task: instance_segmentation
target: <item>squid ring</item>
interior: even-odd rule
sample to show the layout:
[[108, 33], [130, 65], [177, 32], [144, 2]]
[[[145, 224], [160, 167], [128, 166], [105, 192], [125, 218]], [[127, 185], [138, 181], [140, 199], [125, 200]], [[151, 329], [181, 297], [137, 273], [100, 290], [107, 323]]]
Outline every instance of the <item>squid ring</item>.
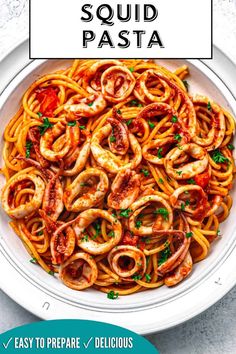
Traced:
[[164, 164], [164, 159], [162, 154], [159, 155], [161, 156], [156, 156], [153, 154], [149, 152], [149, 150], [156, 149], [162, 149], [163, 146], [171, 144], [176, 143], [176, 140], [173, 138], [175, 137], [169, 137], [161, 139], [156, 139], [153, 141], [151, 141], [143, 146], [142, 151], [142, 152], [144, 159], [154, 164], [160, 165]]
[[[94, 255], [103, 254], [110, 251], [114, 247], [120, 242], [122, 235], [122, 227], [119, 221], [113, 216], [109, 212], [99, 209], [88, 209], [90, 210], [83, 211], [76, 220], [73, 226], [75, 232], [77, 237], [78, 246], [87, 252]], [[88, 237], [88, 240], [84, 240], [82, 237], [86, 228], [94, 221], [99, 217], [107, 220], [111, 225], [114, 233], [114, 237], [112, 237], [107, 241], [103, 243], [99, 243], [95, 241]]]
[[[181, 149], [177, 147], [171, 150], [166, 156], [164, 160], [164, 163], [167, 174], [171, 177], [178, 180], [187, 179], [192, 177], [203, 172], [207, 168], [208, 164], [208, 156], [206, 150], [199, 146], [193, 143], [188, 144], [181, 145]], [[178, 168], [173, 167], [174, 163], [176, 162], [183, 152], [187, 152], [191, 156], [198, 160], [193, 162], [188, 163], [185, 165]]]
[[135, 84], [135, 79], [129, 69], [124, 66], [113, 66], [105, 70], [102, 75], [101, 78], [102, 93], [105, 99], [111, 102], [116, 103], [120, 102], [126, 99], [132, 92], [134, 88]]
[[[36, 210], [41, 206], [45, 189], [45, 185], [42, 179], [38, 176], [31, 174], [29, 175], [25, 174], [21, 174], [12, 177], [3, 188], [2, 197], [2, 206], [6, 213], [12, 218], [18, 219], [23, 218], [27, 216], [31, 213]], [[22, 184], [23, 186], [26, 181], [31, 181], [36, 189], [31, 191], [33, 191], [31, 200], [25, 203], [15, 207], [14, 201], [14, 197], [12, 195], [12, 193], [16, 192], [16, 188]]]
[[[108, 261], [112, 270], [123, 279], [126, 281], [134, 281], [133, 276], [138, 275], [142, 277], [146, 270], [146, 257], [142, 251], [133, 246], [125, 245], [121, 245], [111, 250], [108, 256]], [[122, 261], [125, 256], [125, 260], [122, 268], [121, 264]], [[131, 269], [127, 269], [126, 262], [128, 265]]]
[[161, 96], [157, 96], [153, 95], [150, 91], [151, 88], [147, 88], [147, 82], [149, 82], [151, 77], [152, 78], [156, 79], [155, 71], [152, 69], [144, 71], [141, 75], [140, 75], [136, 81], [136, 85], [134, 90], [134, 94], [138, 100], [139, 100], [144, 103], [148, 101], [153, 102], [163, 102], [167, 101], [171, 94], [171, 92], [170, 88], [166, 82], [164, 80], [160, 79], [159, 80], [164, 89], [164, 94]]
[[[182, 209], [182, 205], [184, 205], [184, 212], [188, 213], [192, 215], [198, 220], [204, 218], [207, 214], [209, 210], [209, 205], [208, 201], [207, 196], [204, 191], [200, 186], [196, 185], [186, 185], [176, 189], [172, 195], [170, 197], [170, 202], [173, 207], [177, 209]], [[193, 199], [195, 200], [197, 205], [193, 208], [191, 208], [191, 205], [187, 205], [183, 203], [184, 201], [179, 200], [180, 195], [186, 192], [189, 194], [190, 191], [197, 191], [198, 195], [198, 197]], [[186, 197], [186, 193], [184, 196]]]
[[112, 184], [111, 188], [111, 192], [108, 197], [107, 202], [109, 207], [117, 210], [122, 209], [127, 209], [137, 198], [139, 194], [140, 190], [140, 175], [135, 172], [129, 169], [123, 170], [118, 173], [115, 178]]
[[99, 114], [106, 108], [107, 104], [102, 94], [94, 93], [87, 97], [83, 97], [82, 98], [80, 94], [74, 96], [70, 98], [64, 106], [64, 110], [69, 114], [68, 119], [69, 120], [76, 119], [76, 117], [83, 117], [88, 118]]
[[72, 256], [64, 263], [60, 267], [59, 276], [63, 283], [70, 288], [77, 290], [82, 290], [88, 288], [92, 286], [96, 280], [98, 276], [98, 271], [96, 263], [94, 259], [88, 254], [84, 252], [78, 252]]
[[94, 157], [98, 164], [110, 173], [117, 174], [120, 170], [129, 168], [134, 169], [139, 165], [142, 159], [142, 151], [138, 141], [133, 134], [129, 133], [129, 140], [130, 146], [134, 154], [134, 156], [130, 162], [123, 165], [120, 159], [115, 159], [113, 154], [102, 147], [101, 144], [103, 140], [108, 137], [112, 130], [111, 124], [107, 124], [100, 129], [92, 136], [91, 145], [91, 150]]
[[[106, 173], [99, 169], [93, 168], [89, 168], [79, 174], [71, 184], [65, 189], [63, 197], [66, 209], [70, 211], [78, 212], [97, 205], [104, 198], [109, 186], [109, 181]], [[94, 185], [91, 185], [89, 180], [94, 177], [98, 177], [100, 179], [95, 190]], [[81, 196], [76, 199], [79, 194]]]
[[[129, 219], [129, 228], [134, 234], [139, 236], [152, 235], [153, 233], [153, 228], [157, 229], [166, 230], [171, 229], [173, 221], [173, 214], [172, 209], [168, 202], [163, 198], [157, 195], [148, 195], [141, 198], [130, 206], [130, 208], [133, 212]], [[165, 207], [163, 208], [159, 208], [166, 211], [164, 218], [158, 213], [155, 221], [152, 226], [141, 226], [137, 229], [136, 223], [136, 219], [143, 209], [148, 205], [153, 202], [160, 203]]]
[[[220, 146], [223, 141], [225, 134], [226, 127], [225, 124], [225, 119], [224, 114], [221, 108], [215, 103], [211, 101], [210, 102], [210, 106], [211, 110], [209, 111], [208, 109], [208, 112], [211, 116], [211, 128], [208, 133], [206, 138], [202, 138], [197, 135], [193, 136], [193, 141], [197, 144], [206, 148], [207, 151], [211, 151], [216, 149]], [[194, 98], [193, 103], [202, 106], [204, 105], [206, 106], [209, 104], [209, 100], [207, 97], [199, 96], [199, 95]]]
[[[69, 151], [72, 147], [77, 145], [79, 141], [79, 128], [77, 125], [73, 127], [66, 125], [65, 127], [65, 123], [58, 122], [51, 128], [47, 129], [43, 136], [41, 136], [40, 143], [40, 152], [47, 160], [55, 162], [61, 160]], [[56, 150], [57, 151], [53, 150], [53, 145], [56, 139], [60, 139], [60, 143]], [[65, 130], [65, 135], [62, 139], [62, 133], [63, 135]]]

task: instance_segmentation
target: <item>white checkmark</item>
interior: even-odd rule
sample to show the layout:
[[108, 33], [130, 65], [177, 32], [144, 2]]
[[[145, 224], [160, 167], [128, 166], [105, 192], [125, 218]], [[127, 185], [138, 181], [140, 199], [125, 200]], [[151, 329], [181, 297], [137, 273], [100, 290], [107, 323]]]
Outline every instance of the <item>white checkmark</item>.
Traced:
[[83, 343], [83, 344], [85, 348], [86, 349], [87, 349], [89, 345], [93, 338], [92, 336], [88, 341], [87, 343]]
[[7, 349], [9, 345], [13, 338], [11, 337], [8, 341], [7, 343], [2, 343], [3, 347], [6, 349]]

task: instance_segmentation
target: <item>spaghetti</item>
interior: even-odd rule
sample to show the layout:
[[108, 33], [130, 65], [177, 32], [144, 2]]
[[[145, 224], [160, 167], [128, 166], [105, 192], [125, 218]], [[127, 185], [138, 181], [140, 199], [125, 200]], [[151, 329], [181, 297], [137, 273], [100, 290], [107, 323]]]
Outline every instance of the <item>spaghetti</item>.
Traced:
[[172, 72], [152, 61], [134, 60], [75, 60], [70, 68], [44, 76], [32, 84], [23, 96], [22, 105], [5, 129], [3, 155], [5, 166], [1, 169], [7, 180], [2, 192], [2, 207], [12, 220], [10, 224], [33, 258], [30, 262], [37, 263], [49, 274], [57, 273], [65, 285], [76, 290], [92, 287], [107, 293], [110, 299], [148, 289], [176, 285], [191, 273], [193, 264], [207, 257], [212, 241], [218, 236], [219, 226], [228, 216], [232, 202], [229, 192], [232, 187], [235, 169], [231, 142], [235, 126], [232, 115], [207, 97], [199, 96], [192, 98], [187, 91], [185, 78], [188, 74], [188, 68], [184, 66]]

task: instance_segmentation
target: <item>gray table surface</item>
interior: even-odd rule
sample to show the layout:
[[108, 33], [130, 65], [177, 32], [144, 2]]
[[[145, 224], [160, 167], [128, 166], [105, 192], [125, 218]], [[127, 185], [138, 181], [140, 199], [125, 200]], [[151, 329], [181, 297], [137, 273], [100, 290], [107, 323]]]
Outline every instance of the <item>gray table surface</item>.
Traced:
[[[202, 314], [188, 322], [177, 327], [166, 331], [146, 337], [160, 350], [161, 354], [217, 354], [228, 353], [232, 354], [236, 353], [236, 286], [220, 301]], [[28, 35], [28, 0], [0, 0], [0, 57], [7, 53], [10, 49]], [[230, 57], [236, 62], [236, 0], [214, 0], [214, 42]], [[40, 320], [25, 310], [13, 301], [0, 290], [0, 333], [20, 325]]]

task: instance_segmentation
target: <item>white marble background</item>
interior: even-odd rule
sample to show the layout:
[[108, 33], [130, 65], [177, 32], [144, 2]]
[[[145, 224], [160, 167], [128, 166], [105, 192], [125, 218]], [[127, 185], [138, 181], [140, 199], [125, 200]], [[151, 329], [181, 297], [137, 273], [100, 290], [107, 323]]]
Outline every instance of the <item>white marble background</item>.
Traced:
[[[147, 337], [160, 350], [161, 354], [236, 354], [236, 288], [235, 288], [215, 305], [199, 316], [188, 322], [175, 328]], [[13, 47], [28, 35], [28, 0], [0, 0], [0, 58], [6, 54]], [[214, 6], [214, 41], [230, 58], [236, 62], [236, 0], [213, 0]], [[0, 291], [0, 333], [17, 326], [40, 320], [26, 311]], [[199, 26], [202, 20], [199, 19]]]

